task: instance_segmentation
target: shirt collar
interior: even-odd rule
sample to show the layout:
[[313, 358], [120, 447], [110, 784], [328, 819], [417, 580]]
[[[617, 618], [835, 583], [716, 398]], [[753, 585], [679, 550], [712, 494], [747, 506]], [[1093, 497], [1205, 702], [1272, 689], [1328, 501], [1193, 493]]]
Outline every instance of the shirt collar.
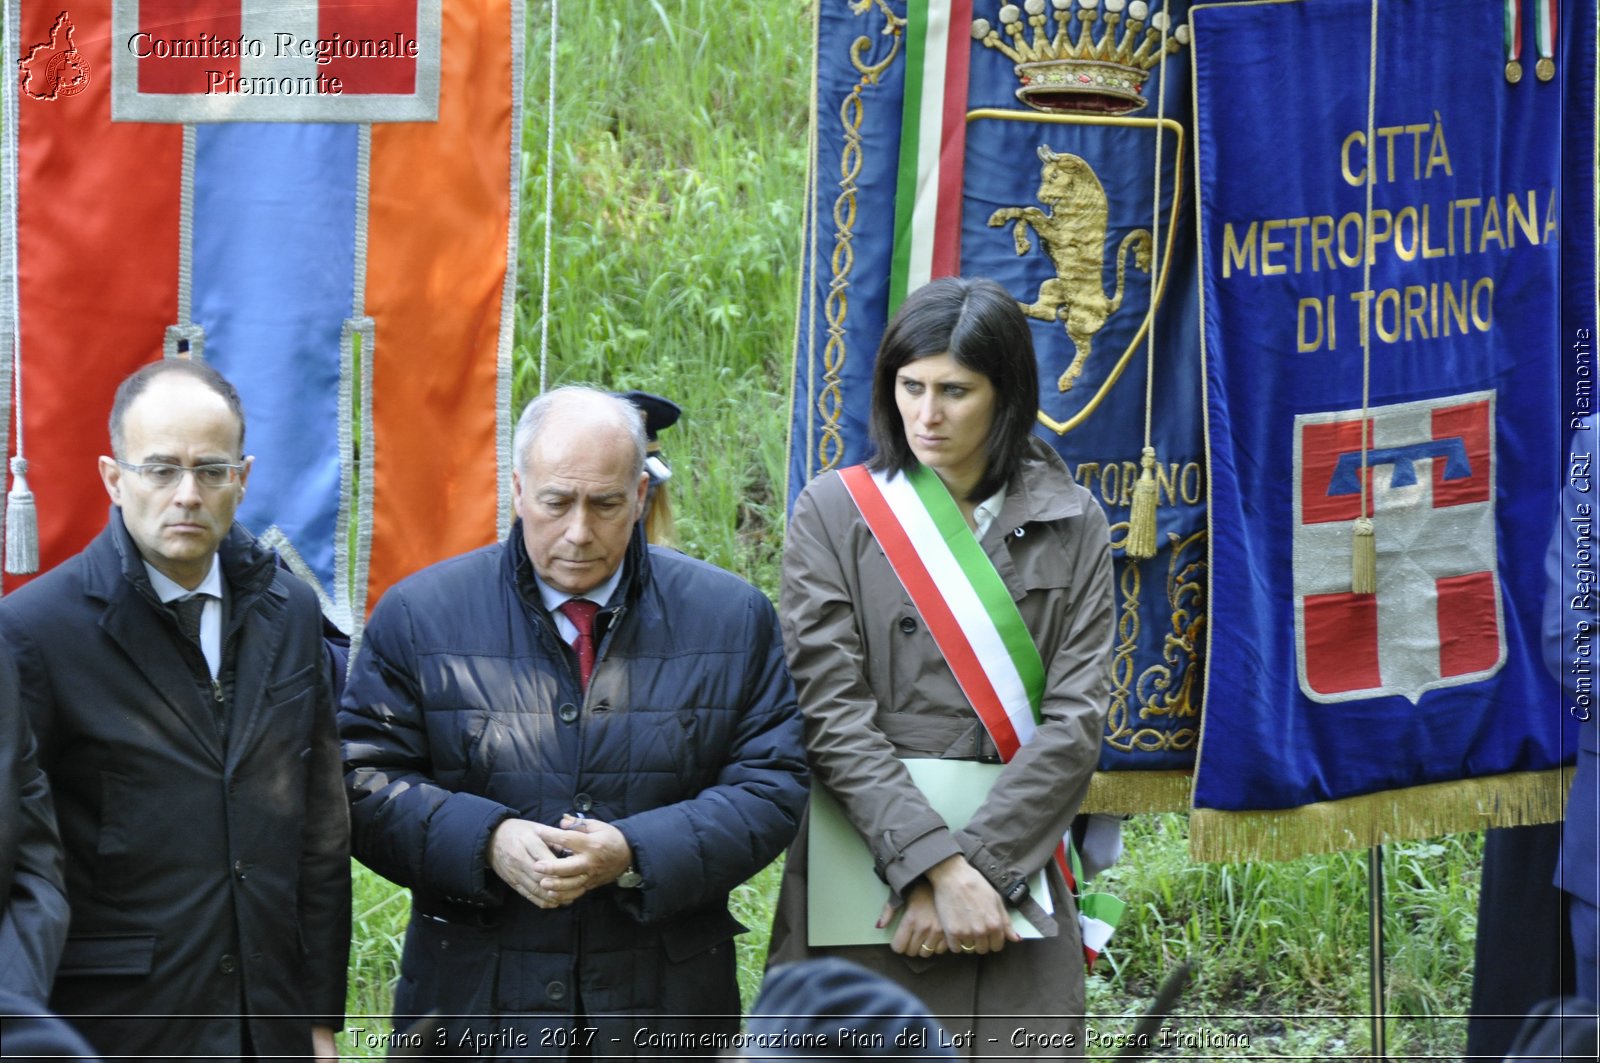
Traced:
[[608, 579], [596, 587], [580, 595], [569, 594], [556, 590], [548, 585], [538, 576], [536, 570], [532, 573], [535, 583], [538, 588], [542, 603], [547, 610], [553, 613], [568, 601], [574, 598], [582, 598], [593, 602], [602, 607], [608, 604], [621, 582], [626, 566], [625, 562], [620, 564]]
[[142, 561], [152, 588], [161, 602], [166, 603], [196, 594], [208, 594], [220, 601], [222, 597], [222, 583], [217, 555], [213, 554], [210, 567], [206, 575], [198, 586], [192, 591], [182, 586], [162, 573], [147, 561]]
[[997, 492], [978, 503], [974, 508], [975, 537], [981, 540], [1000, 513], [1006, 498], [1006, 488], [1003, 483]]

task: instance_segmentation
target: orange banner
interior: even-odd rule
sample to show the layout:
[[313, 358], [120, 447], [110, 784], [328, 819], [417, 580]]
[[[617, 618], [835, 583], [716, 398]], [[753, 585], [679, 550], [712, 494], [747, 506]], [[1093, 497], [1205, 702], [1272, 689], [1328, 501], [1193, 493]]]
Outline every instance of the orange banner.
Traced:
[[513, 250], [510, 226], [518, 144], [513, 114], [520, 87], [520, 66], [509, 30], [522, 15], [508, 0], [444, 4], [438, 123], [402, 123], [373, 127], [366, 306], [376, 325], [371, 361], [372, 545], [366, 598], [369, 609], [386, 587], [422, 566], [494, 540], [510, 501], [498, 472], [497, 444], [509, 434], [510, 338], [507, 276]]

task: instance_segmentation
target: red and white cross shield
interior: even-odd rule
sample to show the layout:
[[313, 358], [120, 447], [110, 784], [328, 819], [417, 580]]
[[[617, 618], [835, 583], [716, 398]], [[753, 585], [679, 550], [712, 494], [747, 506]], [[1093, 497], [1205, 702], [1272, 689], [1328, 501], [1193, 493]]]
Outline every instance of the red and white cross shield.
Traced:
[[[1310, 699], [1326, 703], [1400, 694], [1415, 704], [1426, 690], [1479, 681], [1497, 672], [1505, 660], [1495, 521], [1495, 392], [1487, 391], [1369, 408], [1367, 449], [1363, 473], [1361, 412], [1350, 410], [1299, 415], [1294, 422], [1294, 509], [1293, 570], [1298, 671], [1301, 689]], [[1363, 474], [1376, 533], [1378, 593], [1356, 594], [1350, 592], [1353, 523], [1361, 514]]]

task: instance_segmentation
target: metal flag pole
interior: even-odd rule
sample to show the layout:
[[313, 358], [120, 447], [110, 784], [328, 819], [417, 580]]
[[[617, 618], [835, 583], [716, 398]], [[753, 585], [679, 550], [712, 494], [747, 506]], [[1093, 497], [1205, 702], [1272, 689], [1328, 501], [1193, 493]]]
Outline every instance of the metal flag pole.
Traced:
[[559, 26], [559, 0], [550, 0], [550, 42], [547, 99], [547, 130], [545, 160], [545, 186], [543, 256], [541, 291], [538, 391], [540, 395], [546, 391], [548, 378], [549, 330], [553, 226], [554, 178], [556, 137], [555, 132], [557, 113], [556, 105]]
[[1371, 1031], [1372, 1061], [1387, 1061], [1385, 1033], [1385, 991], [1384, 976], [1385, 958], [1383, 924], [1383, 845], [1374, 845], [1369, 849], [1368, 860], [1370, 971]]

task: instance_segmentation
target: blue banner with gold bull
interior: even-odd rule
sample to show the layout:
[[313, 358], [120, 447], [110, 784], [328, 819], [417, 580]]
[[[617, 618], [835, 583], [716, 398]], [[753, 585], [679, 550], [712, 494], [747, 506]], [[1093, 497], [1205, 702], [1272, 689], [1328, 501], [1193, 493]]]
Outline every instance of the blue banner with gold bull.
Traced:
[[[991, 0], [822, 0], [817, 13], [816, 136], [808, 190], [804, 264], [791, 416], [790, 500], [813, 476], [866, 459], [872, 363], [885, 322], [906, 293], [936, 275], [990, 276], [1008, 288], [1029, 317], [1040, 365], [1042, 393], [1037, 429], [1104, 506], [1114, 529], [1117, 610], [1112, 699], [1092, 808], [1135, 812], [1185, 807], [1198, 729], [1206, 606], [1205, 466], [1202, 429], [1186, 3], [1101, 2], [1012, 5]], [[1148, 443], [1157, 490], [1154, 557], [1127, 557], [1130, 507]]]
[[[1548, 543], [1568, 533], [1558, 513], [1572, 409], [1562, 375], [1595, 326], [1594, 3], [1569, 4], [1554, 23], [1513, 41], [1502, 6], [1467, 0], [1199, 4], [1192, 12], [1212, 536], [1208, 695], [1191, 822], [1191, 843], [1201, 857], [1286, 856], [1456, 830], [1559, 819], [1577, 734], [1540, 645], [1545, 599], [1560, 590], [1544, 569]], [[1568, 664], [1587, 669], [1587, 656], [1565, 647]]]

